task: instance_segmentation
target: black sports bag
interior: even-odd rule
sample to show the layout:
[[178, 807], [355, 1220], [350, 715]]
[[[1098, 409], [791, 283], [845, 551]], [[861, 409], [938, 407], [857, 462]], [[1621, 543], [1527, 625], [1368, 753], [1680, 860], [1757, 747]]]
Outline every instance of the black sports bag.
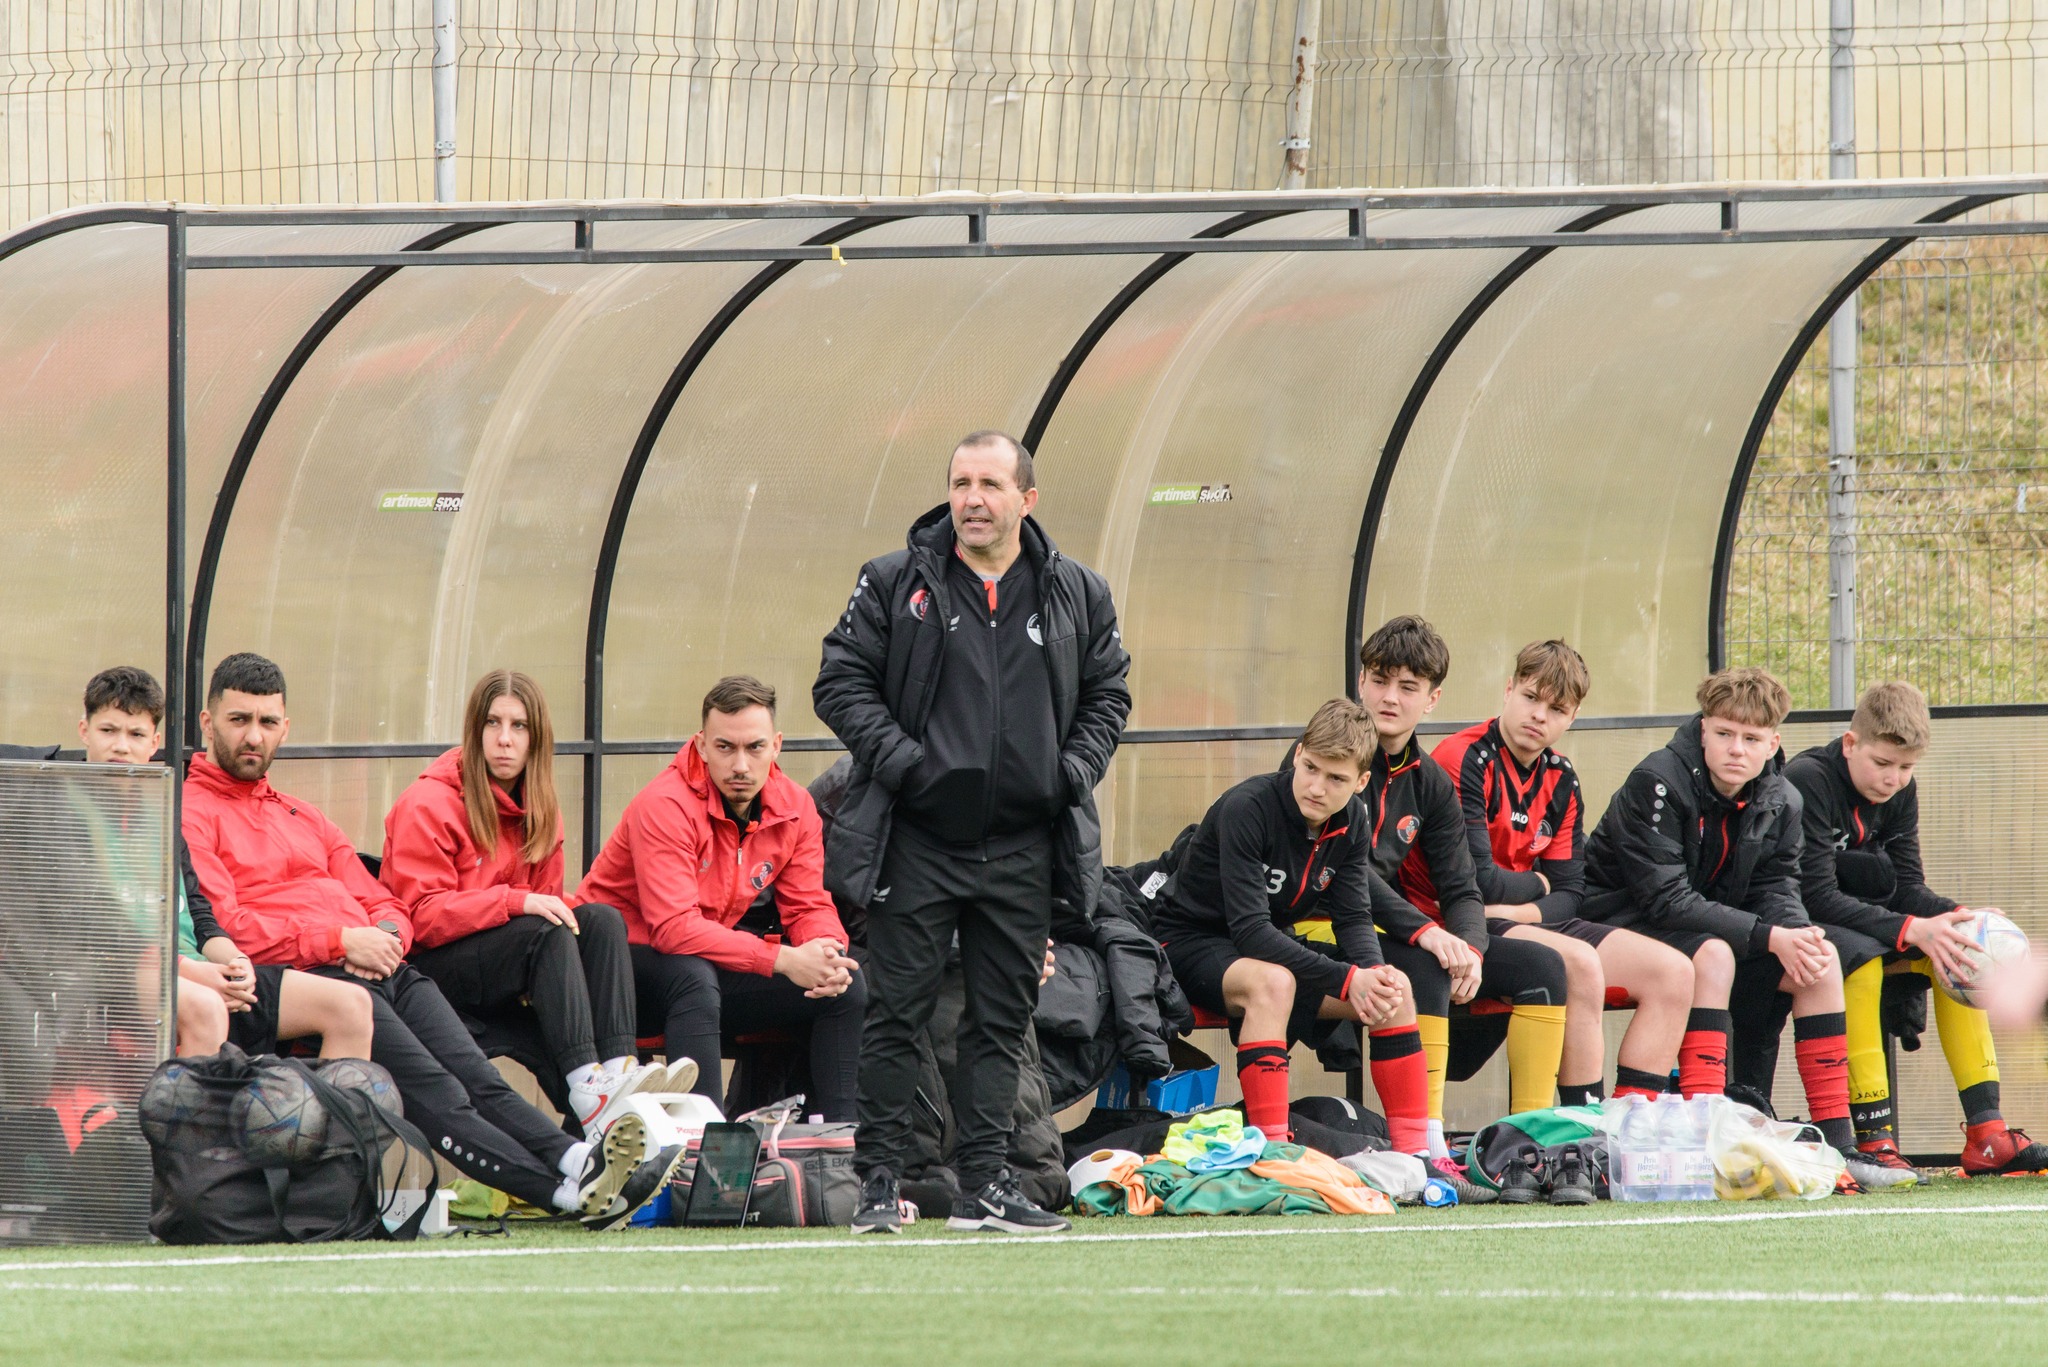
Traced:
[[[380, 1238], [413, 1239], [432, 1200], [435, 1172], [430, 1145], [406, 1119], [390, 1074], [374, 1063], [350, 1059], [307, 1062], [268, 1055], [249, 1056], [229, 1043], [217, 1055], [169, 1060], [156, 1070], [143, 1092], [138, 1112], [154, 1168], [150, 1232], [167, 1244], [303, 1243]], [[404, 1221], [389, 1229], [384, 1218], [395, 1204], [397, 1186], [386, 1187], [385, 1155], [395, 1143], [410, 1151], [402, 1168], [421, 1174], [427, 1199]]]

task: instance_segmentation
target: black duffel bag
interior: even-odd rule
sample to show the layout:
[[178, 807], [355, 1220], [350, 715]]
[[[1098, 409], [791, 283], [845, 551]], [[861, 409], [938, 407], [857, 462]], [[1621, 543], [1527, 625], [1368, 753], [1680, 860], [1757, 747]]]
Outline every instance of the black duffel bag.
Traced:
[[[435, 1169], [429, 1142], [403, 1116], [397, 1090], [386, 1070], [363, 1059], [304, 1061], [267, 1055], [250, 1056], [229, 1043], [216, 1055], [169, 1060], [155, 1071], [143, 1092], [138, 1113], [154, 1169], [150, 1232], [167, 1244], [305, 1243], [380, 1238], [413, 1239], [432, 1201]], [[399, 1188], [385, 1185], [385, 1156], [394, 1143], [410, 1150], [403, 1168], [419, 1173], [425, 1189], [421, 1206], [393, 1228], [386, 1225]]]

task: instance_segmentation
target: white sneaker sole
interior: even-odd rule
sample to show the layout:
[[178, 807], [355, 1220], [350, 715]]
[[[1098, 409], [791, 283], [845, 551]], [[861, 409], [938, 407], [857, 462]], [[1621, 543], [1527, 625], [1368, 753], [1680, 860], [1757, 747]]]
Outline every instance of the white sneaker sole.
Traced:
[[1063, 1220], [1052, 1225], [1024, 1225], [1007, 1221], [991, 1216], [978, 1219], [950, 1216], [947, 1222], [947, 1229], [957, 1232], [972, 1232], [985, 1231], [1024, 1235], [1039, 1235], [1063, 1232], [1071, 1230], [1071, 1224]]
[[600, 1141], [604, 1167], [589, 1187], [582, 1189], [578, 1209], [582, 1216], [597, 1216], [611, 1204], [632, 1172], [648, 1155], [648, 1141], [644, 1122], [639, 1115], [630, 1112], [620, 1117], [604, 1130]]
[[672, 1093], [687, 1093], [693, 1089], [700, 1074], [699, 1064], [691, 1058], [670, 1061], [666, 1066], [665, 1077], [658, 1087], [651, 1082], [644, 1090]]

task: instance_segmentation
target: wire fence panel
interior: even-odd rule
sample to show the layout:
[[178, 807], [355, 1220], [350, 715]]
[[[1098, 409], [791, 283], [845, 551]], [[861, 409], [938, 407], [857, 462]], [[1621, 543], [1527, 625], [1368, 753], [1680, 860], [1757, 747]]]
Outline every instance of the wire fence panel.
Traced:
[[[1936, 705], [2034, 701], [2048, 695], [2048, 589], [2041, 556], [2048, 543], [2048, 477], [2044, 477], [2041, 390], [2048, 354], [2042, 334], [2043, 307], [2048, 305], [2048, 239], [1997, 237], [1918, 243], [1888, 264], [1861, 290], [1855, 440], [1857, 671], [1862, 683], [1902, 677], [1920, 685]], [[1828, 706], [1829, 632], [1829, 388], [1826, 336], [1803, 359], [1765, 435], [1738, 525], [1726, 619], [1729, 662], [1764, 665], [1788, 681], [1798, 707]]]

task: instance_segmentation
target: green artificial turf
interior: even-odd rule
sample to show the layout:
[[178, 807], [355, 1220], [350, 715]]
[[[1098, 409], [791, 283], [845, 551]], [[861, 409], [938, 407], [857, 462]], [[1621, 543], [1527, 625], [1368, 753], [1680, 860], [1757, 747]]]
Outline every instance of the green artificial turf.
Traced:
[[0, 1361], [15, 1362], [308, 1362], [621, 1363], [1053, 1363], [1608, 1362], [2013, 1362], [2037, 1360], [2048, 1343], [2048, 1180], [2001, 1180], [1821, 1202], [1403, 1211], [1393, 1217], [1236, 1220], [1092, 1220], [1058, 1241], [949, 1234], [927, 1221], [894, 1240], [823, 1230], [708, 1234], [663, 1230], [595, 1238], [570, 1228], [520, 1228], [509, 1238], [236, 1251], [114, 1247], [0, 1251]]

